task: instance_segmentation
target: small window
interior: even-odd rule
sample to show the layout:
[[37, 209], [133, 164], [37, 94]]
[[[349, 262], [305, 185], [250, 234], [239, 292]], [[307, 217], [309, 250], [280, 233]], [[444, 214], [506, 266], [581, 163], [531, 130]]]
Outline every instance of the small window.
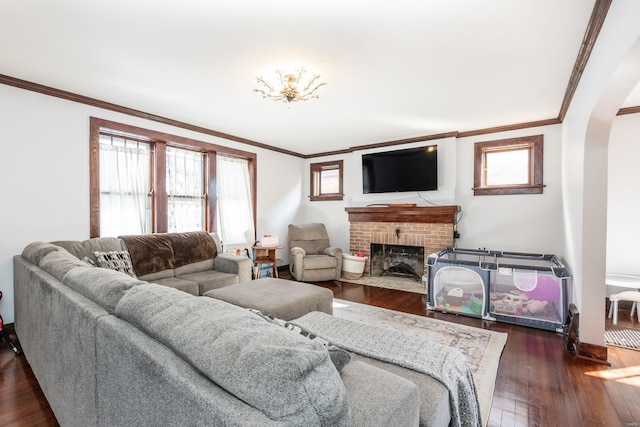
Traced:
[[539, 194], [543, 193], [543, 134], [525, 137], [476, 143], [474, 149], [474, 195]]
[[311, 190], [310, 201], [333, 200], [343, 200], [343, 160], [339, 161], [311, 164], [310, 167], [311, 174], [310, 179]]

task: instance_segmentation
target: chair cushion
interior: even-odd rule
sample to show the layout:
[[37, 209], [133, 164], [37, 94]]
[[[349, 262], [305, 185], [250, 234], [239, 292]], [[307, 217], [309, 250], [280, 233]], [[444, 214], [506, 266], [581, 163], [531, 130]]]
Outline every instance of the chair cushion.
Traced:
[[337, 258], [325, 255], [308, 255], [303, 258], [303, 268], [306, 270], [333, 268], [337, 268]]
[[323, 223], [311, 223], [309, 224], [290, 224], [288, 228], [288, 239], [290, 248], [299, 247], [305, 250], [308, 255], [322, 254], [325, 248], [329, 247], [329, 236]]

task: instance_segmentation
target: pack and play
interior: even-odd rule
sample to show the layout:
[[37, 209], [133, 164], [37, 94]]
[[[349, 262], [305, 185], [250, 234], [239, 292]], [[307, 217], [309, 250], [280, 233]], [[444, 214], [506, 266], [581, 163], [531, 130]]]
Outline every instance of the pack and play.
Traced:
[[569, 271], [555, 255], [468, 249], [447, 248], [427, 257], [428, 279], [428, 309], [483, 318], [561, 332], [568, 302], [567, 283], [571, 277]]

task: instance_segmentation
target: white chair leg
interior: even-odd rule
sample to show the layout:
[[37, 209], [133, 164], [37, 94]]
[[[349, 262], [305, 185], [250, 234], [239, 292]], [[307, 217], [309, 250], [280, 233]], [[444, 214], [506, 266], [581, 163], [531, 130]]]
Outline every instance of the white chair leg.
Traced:
[[636, 312], [637, 307], [637, 303], [635, 302], [634, 301], [631, 309], [630, 316], [633, 317], [635, 310]]
[[610, 319], [612, 318], [614, 302], [612, 301], [610, 301], [610, 306], [608, 314], [608, 318]]
[[613, 325], [617, 325], [618, 317], [618, 300], [614, 301], [614, 306], [613, 321]]

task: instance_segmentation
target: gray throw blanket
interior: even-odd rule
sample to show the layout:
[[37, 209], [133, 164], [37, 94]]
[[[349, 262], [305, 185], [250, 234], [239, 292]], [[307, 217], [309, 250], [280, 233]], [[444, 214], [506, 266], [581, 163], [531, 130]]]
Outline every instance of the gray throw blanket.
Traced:
[[409, 336], [395, 330], [387, 329], [339, 318], [320, 312], [312, 312], [300, 318], [290, 322], [325, 340], [338, 347], [371, 358], [398, 365], [428, 375], [441, 382], [449, 391], [451, 418], [450, 426], [482, 426], [481, 418], [475, 385], [471, 371], [465, 358], [457, 349], [424, 339]]

